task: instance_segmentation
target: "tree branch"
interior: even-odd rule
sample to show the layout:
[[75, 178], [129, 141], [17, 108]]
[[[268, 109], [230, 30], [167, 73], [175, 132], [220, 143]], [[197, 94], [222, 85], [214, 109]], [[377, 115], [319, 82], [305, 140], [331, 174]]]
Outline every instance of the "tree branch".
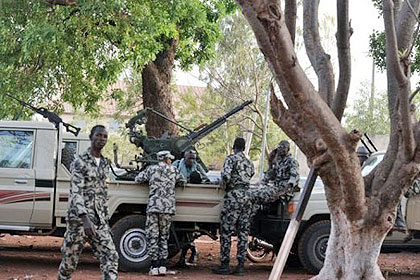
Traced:
[[285, 19], [286, 25], [289, 31], [293, 44], [295, 44], [296, 24], [297, 7], [296, 0], [286, 0], [285, 3]]
[[410, 89], [409, 78], [409, 68], [404, 70], [399, 58], [396, 32], [393, 12], [394, 10], [392, 0], [385, 0], [383, 6], [383, 11], [386, 39], [386, 59], [387, 71], [393, 76], [394, 76], [398, 86], [399, 91], [398, 96], [399, 109], [401, 118], [401, 123], [402, 137], [405, 153], [406, 160], [409, 160], [413, 157], [415, 148], [414, 137], [410, 115], [409, 95]]
[[306, 50], [311, 63], [318, 77], [318, 89], [319, 93], [325, 102], [330, 106], [331, 106], [335, 91], [335, 84], [332, 63], [331, 65], [330, 57], [324, 50], [320, 41], [318, 15], [319, 0], [305, 0], [303, 6], [304, 16], [303, 33], [304, 41]]
[[351, 74], [351, 65], [350, 42], [350, 38], [353, 32], [351, 26], [349, 19], [349, 5], [348, 0], [337, 0], [337, 35], [336, 33], [339, 65], [339, 79], [336, 94], [333, 102], [332, 109], [334, 113], [339, 120], [342, 118], [347, 100], [350, 86]]

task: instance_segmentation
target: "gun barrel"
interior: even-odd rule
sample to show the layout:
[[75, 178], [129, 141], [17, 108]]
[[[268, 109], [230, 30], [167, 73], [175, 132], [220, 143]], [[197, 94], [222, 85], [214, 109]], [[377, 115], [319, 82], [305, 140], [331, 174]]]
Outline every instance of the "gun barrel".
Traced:
[[192, 132], [186, 136], [191, 140], [191, 143], [194, 143], [198, 141], [220, 126], [227, 121], [228, 118], [233, 115], [242, 110], [247, 106], [253, 102], [253, 100], [249, 100], [237, 106], [228, 112], [200, 130], [196, 132]]

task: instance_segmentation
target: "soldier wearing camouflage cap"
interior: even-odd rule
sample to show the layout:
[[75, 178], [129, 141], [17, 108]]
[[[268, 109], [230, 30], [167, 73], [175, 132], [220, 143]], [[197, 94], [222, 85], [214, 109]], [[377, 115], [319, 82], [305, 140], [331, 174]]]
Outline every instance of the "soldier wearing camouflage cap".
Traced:
[[170, 164], [174, 158], [169, 151], [162, 151], [157, 153], [158, 164], [150, 166], [136, 176], [135, 181], [138, 183], [149, 182], [149, 199], [147, 207], [146, 233], [148, 249], [148, 254], [151, 260], [151, 265], [149, 274], [153, 276], [162, 275], [166, 275], [166, 260], [168, 256], [168, 243], [170, 226], [172, 217], [175, 213], [175, 184], [184, 184], [185, 180], [177, 168]]
[[231, 243], [231, 236], [236, 232], [238, 233], [237, 252], [238, 266], [232, 273], [238, 275], [243, 275], [244, 265], [249, 228], [249, 209], [251, 206], [247, 191], [249, 187], [249, 183], [254, 174], [254, 167], [251, 161], [247, 158], [243, 152], [245, 148], [245, 140], [242, 138], [236, 138], [233, 146], [234, 154], [229, 155], [225, 160], [221, 174], [222, 176], [222, 187], [226, 192], [224, 199], [223, 208], [221, 214], [220, 236], [221, 250], [220, 257], [221, 265], [212, 272], [216, 274], [230, 274], [231, 272], [229, 267]]
[[89, 242], [93, 251], [100, 262], [100, 266], [102, 273], [102, 279], [113, 280], [118, 278], [118, 256], [111, 236], [108, 222], [109, 218], [107, 201], [108, 191], [105, 182], [109, 166], [108, 160], [102, 156], [101, 151], [107, 142], [108, 134], [104, 126], [98, 125], [93, 127], [90, 134], [91, 146], [85, 153], [77, 157], [73, 162], [71, 166], [71, 178], [69, 202], [67, 213], [67, 227], [62, 247], [61, 249], [63, 257], [59, 267], [58, 280], [64, 280], [71, 279], [71, 275], [75, 270], [85, 242]]

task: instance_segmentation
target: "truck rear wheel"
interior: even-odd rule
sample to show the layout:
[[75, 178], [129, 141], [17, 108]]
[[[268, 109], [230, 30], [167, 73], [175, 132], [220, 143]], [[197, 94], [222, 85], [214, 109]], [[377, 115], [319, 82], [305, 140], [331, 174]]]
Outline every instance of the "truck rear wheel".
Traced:
[[[148, 269], [150, 265], [150, 260], [147, 253], [147, 244], [145, 224], [146, 224], [146, 217], [141, 215], [130, 215], [122, 218], [115, 223], [112, 227], [113, 238], [119, 257], [119, 269], [123, 271], [144, 271]], [[180, 250], [175, 241], [172, 233], [168, 242], [168, 259], [176, 255]]]
[[119, 269], [123, 271], [142, 271], [147, 269], [150, 265], [150, 261], [147, 252], [146, 231], [145, 229], [146, 217], [139, 215], [130, 215], [118, 220], [112, 227], [112, 231], [116, 248], [119, 255]]
[[325, 258], [326, 251], [330, 232], [331, 225], [330, 221], [326, 220], [322, 220], [315, 223], [309, 226], [302, 235], [298, 243], [298, 253], [299, 259], [304, 268], [311, 273], [316, 274], [319, 272], [323, 265]]

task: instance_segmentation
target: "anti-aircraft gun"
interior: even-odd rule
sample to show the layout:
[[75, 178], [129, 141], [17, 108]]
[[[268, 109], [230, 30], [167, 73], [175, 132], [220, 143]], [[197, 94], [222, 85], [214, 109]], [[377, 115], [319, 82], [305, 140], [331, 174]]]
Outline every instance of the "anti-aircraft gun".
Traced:
[[[138, 164], [138, 167], [132, 166], [125, 166], [120, 168], [143, 170], [148, 165], [156, 163], [156, 153], [163, 150], [169, 150], [175, 157], [175, 159], [181, 159], [186, 151], [193, 149], [195, 150], [194, 145], [203, 138], [226, 122], [229, 117], [240, 111], [253, 102], [252, 99], [237, 106], [211, 123], [193, 130], [185, 127], [175, 121], [170, 119], [164, 115], [150, 108], [146, 108], [137, 112], [136, 116], [130, 119], [126, 125], [129, 130], [129, 141], [143, 150], [142, 155], [136, 156], [135, 160]], [[164, 136], [158, 139], [145, 135], [138, 127], [147, 123], [147, 114], [148, 112], [155, 114], [176, 125], [189, 133], [187, 135], [178, 137], [166, 137]], [[118, 168], [119, 167], [117, 154], [117, 149], [114, 145], [114, 161]], [[197, 155], [197, 162], [202, 165], [205, 170], [209, 170]]]

